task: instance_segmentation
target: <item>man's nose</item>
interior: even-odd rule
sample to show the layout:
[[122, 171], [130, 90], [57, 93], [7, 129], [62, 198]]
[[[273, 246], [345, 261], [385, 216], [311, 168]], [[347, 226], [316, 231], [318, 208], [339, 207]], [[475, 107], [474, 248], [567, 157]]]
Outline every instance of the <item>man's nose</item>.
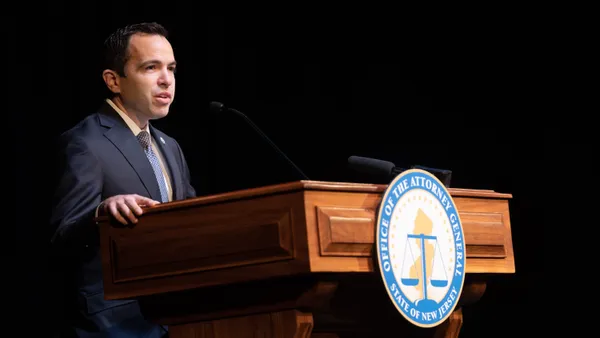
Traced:
[[163, 87], [168, 87], [173, 83], [174, 77], [172, 73], [167, 69], [163, 69], [165, 70], [162, 70], [160, 75], [158, 79], [158, 84]]

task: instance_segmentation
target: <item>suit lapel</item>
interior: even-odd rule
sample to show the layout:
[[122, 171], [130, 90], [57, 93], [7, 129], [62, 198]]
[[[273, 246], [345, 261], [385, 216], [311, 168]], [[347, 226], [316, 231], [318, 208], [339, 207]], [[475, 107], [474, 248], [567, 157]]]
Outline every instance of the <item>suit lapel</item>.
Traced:
[[181, 172], [175, 157], [173, 153], [173, 145], [167, 143], [167, 139], [162, 132], [150, 125], [151, 132], [165, 161], [170, 174], [171, 181], [171, 185], [173, 190], [173, 200], [182, 199], [183, 195], [181, 178]]
[[[106, 103], [107, 109], [103, 109], [105, 113], [100, 115], [100, 123], [104, 126], [110, 128], [104, 134], [122, 154], [136, 172], [151, 198], [157, 201], [161, 200], [159, 187], [151, 165], [146, 156], [136, 137], [116, 112], [112, 112], [112, 108]], [[106, 110], [111, 110], [107, 114]]]

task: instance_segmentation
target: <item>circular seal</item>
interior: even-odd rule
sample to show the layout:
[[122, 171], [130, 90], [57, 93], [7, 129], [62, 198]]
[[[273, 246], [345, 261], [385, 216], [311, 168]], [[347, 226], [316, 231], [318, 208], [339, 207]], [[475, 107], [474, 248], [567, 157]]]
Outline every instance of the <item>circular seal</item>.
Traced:
[[433, 175], [426, 171], [418, 169], [411, 169], [401, 173], [390, 183], [383, 195], [376, 225], [377, 260], [384, 284], [390, 298], [399, 312], [410, 322], [420, 327], [433, 327], [442, 323], [452, 312], [456, 306], [463, 288], [465, 273], [465, 248], [463, 228], [455, 203], [444, 185]]

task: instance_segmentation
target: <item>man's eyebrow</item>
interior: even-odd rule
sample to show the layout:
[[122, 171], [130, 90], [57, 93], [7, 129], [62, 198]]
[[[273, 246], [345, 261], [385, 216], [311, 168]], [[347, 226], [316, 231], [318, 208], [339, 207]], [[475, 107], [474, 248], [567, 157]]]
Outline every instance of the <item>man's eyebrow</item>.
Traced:
[[[154, 59], [153, 60], [149, 60], [142, 63], [141, 63], [140, 67], [144, 67], [153, 64], [161, 64], [161, 61]], [[168, 66], [176, 66], [177, 62], [175, 61], [174, 61], [170, 63], [169, 62]]]

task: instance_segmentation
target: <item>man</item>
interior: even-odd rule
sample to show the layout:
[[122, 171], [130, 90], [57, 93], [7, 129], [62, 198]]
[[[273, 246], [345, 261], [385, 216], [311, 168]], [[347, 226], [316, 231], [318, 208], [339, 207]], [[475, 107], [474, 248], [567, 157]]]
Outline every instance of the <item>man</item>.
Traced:
[[63, 161], [51, 221], [54, 228], [52, 243], [61, 253], [61, 258], [70, 265], [72, 289], [69, 300], [69, 324], [71, 333], [79, 337], [164, 337], [167, 329], [143, 319], [137, 301], [108, 301], [104, 299], [98, 229], [93, 220], [98, 214], [106, 214], [123, 224], [135, 224], [146, 206], [194, 197], [197, 193], [191, 184], [187, 163], [180, 147], [175, 140], [152, 126], [150, 121], [166, 117], [175, 94], [175, 75], [176, 63], [172, 47], [167, 38], [167, 32], [161, 25], [154, 23], [141, 23], [119, 29], [105, 41], [107, 66], [102, 74], [105, 84], [112, 94], [97, 111], [63, 134], [61, 138]]

